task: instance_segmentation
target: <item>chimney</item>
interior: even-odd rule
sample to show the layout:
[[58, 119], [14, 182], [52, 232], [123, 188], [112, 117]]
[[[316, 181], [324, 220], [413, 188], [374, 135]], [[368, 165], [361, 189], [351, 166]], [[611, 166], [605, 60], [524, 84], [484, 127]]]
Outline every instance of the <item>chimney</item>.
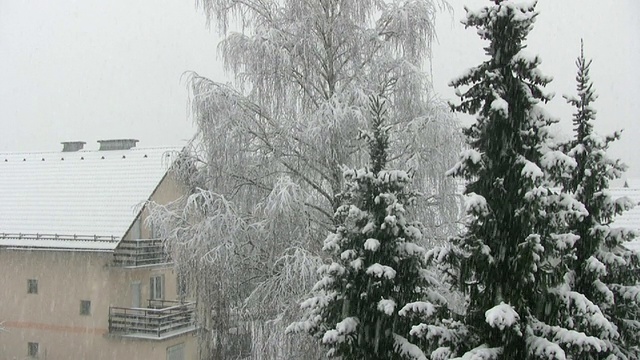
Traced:
[[82, 141], [70, 141], [68, 142], [62, 142], [63, 148], [62, 152], [75, 152], [83, 149], [83, 148], [86, 143]]
[[107, 140], [97, 140], [100, 145], [99, 151], [118, 150], [127, 150], [132, 148], [136, 146], [136, 143], [140, 140], [134, 139], [111, 139]]

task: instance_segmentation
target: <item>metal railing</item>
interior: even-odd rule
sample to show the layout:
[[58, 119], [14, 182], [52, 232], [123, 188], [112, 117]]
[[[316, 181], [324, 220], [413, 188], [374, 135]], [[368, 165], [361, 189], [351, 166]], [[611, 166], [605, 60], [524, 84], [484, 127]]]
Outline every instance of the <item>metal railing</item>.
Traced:
[[189, 328], [195, 326], [195, 302], [166, 301], [162, 300], [149, 300], [149, 308], [136, 308], [114, 307], [109, 307], [109, 333], [125, 335], [143, 335], [161, 338], [169, 333]]
[[167, 263], [171, 261], [164, 248], [164, 245], [162, 239], [138, 239], [136, 240], [123, 240], [114, 251], [114, 265], [116, 266], [135, 267]]

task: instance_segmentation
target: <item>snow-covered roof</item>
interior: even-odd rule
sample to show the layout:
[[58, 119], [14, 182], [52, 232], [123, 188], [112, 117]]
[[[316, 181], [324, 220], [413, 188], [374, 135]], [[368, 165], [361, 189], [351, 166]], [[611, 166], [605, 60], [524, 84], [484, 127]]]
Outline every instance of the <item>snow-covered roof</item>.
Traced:
[[624, 180], [624, 185], [622, 185], [626, 188], [633, 189], [640, 189], [640, 178], [629, 178]]
[[113, 250], [135, 219], [142, 203], [147, 200], [165, 175], [177, 148], [134, 148], [127, 150], [91, 151], [31, 153], [0, 153], [0, 246], [96, 250]]
[[[615, 199], [622, 197], [627, 197], [637, 204], [634, 208], [616, 217], [612, 226], [619, 227], [626, 227], [640, 231], [640, 205], [638, 205], [640, 202], [640, 180], [636, 180], [635, 182], [626, 181], [629, 187], [618, 187], [609, 189], [611, 197]], [[627, 244], [627, 247], [640, 252], [640, 239], [638, 238]], [[633, 183], [639, 185], [634, 187], [629, 186]]]

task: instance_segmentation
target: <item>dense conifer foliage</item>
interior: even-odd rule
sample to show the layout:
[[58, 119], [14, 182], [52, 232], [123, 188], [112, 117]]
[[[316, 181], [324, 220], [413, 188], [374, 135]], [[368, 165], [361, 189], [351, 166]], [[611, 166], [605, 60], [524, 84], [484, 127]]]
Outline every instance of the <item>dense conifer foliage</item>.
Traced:
[[[466, 26], [476, 28], [479, 35], [490, 44], [485, 48], [489, 59], [452, 82], [462, 101], [452, 109], [475, 115], [477, 120], [465, 133], [469, 147], [449, 173], [466, 179], [467, 210], [471, 218], [466, 234], [454, 239], [454, 248], [434, 251], [429, 255], [449, 263], [448, 274], [455, 278], [457, 287], [466, 293], [469, 301], [464, 319], [468, 345], [459, 342], [461, 358], [504, 359], [567, 359], [578, 348], [582, 354], [598, 354], [604, 345], [601, 340], [575, 330], [576, 324], [562, 323], [558, 320], [583, 296], [567, 288], [565, 278], [573, 258], [572, 249], [580, 237], [570, 231], [568, 224], [578, 222], [587, 215], [586, 207], [558, 185], [559, 181], [570, 177], [577, 167], [576, 160], [556, 148], [548, 127], [554, 122], [540, 106], [551, 98], [543, 89], [552, 80], [537, 69], [541, 59], [525, 52], [525, 40], [536, 19], [535, 1], [493, 1], [491, 5], [476, 11], [467, 10]], [[584, 309], [584, 315], [599, 318], [603, 315], [597, 308]], [[600, 332], [614, 330], [605, 322], [598, 322]]]
[[[628, 198], [612, 199], [608, 191], [610, 181], [620, 177], [626, 167], [619, 160], [610, 158], [607, 153], [610, 143], [620, 137], [619, 132], [603, 138], [593, 131], [596, 112], [592, 104], [597, 98], [589, 74], [591, 62], [586, 60], [582, 49], [577, 61], [577, 96], [566, 96], [568, 102], [575, 107], [573, 122], [575, 135], [571, 141], [564, 145], [570, 155], [575, 158], [577, 165], [572, 177], [567, 180], [566, 188], [574, 194], [577, 200], [585, 205], [588, 215], [572, 224], [572, 230], [581, 238], [575, 243], [576, 258], [571, 271], [567, 275], [568, 287], [585, 297], [575, 299], [572, 304], [567, 304], [570, 310], [564, 323], [574, 323], [579, 331], [590, 333], [604, 342], [602, 354], [611, 354], [620, 359], [636, 359], [640, 358], [640, 269], [640, 255], [624, 247], [624, 243], [633, 239], [638, 233], [627, 229], [610, 226], [615, 216], [635, 206]], [[591, 307], [600, 311], [605, 318], [590, 316], [579, 309]], [[580, 356], [580, 348], [573, 351]]]
[[425, 266], [425, 249], [418, 245], [422, 237], [420, 225], [409, 220], [409, 208], [416, 200], [416, 193], [410, 190], [411, 175], [404, 171], [386, 169], [389, 144], [389, 129], [384, 102], [371, 98], [372, 130], [363, 134], [369, 145], [370, 166], [362, 169], [344, 169], [345, 190], [340, 196], [342, 204], [337, 210], [335, 216], [338, 228], [325, 239], [324, 248], [330, 255], [331, 262], [319, 268], [323, 276], [314, 287], [314, 296], [303, 302], [302, 307], [308, 310], [306, 319], [290, 326], [288, 331], [306, 331], [316, 336], [319, 341], [330, 348], [328, 355], [347, 359], [426, 359], [421, 349], [409, 341], [412, 321], [438, 318], [445, 300], [434, 291], [435, 277]]

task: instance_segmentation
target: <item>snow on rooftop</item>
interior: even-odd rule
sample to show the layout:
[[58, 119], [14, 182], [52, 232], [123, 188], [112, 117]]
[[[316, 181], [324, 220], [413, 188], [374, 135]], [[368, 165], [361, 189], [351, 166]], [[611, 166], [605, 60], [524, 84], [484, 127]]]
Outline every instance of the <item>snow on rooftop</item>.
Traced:
[[32, 153], [0, 153], [0, 246], [31, 246], [112, 250], [125, 234], [140, 209], [140, 204], [148, 199], [165, 174], [178, 148], [134, 148], [128, 150], [60, 152]]
[[[624, 182], [620, 182], [615, 186], [609, 188], [610, 196], [614, 199], [616, 199], [627, 196], [632, 201], [637, 204], [634, 208], [616, 217], [611, 225], [614, 227], [624, 227], [640, 231], [640, 179], [629, 179]], [[626, 244], [629, 249], [640, 252], [640, 238], [638, 238]], [[458, 193], [463, 194], [465, 187], [464, 182], [458, 182]], [[461, 229], [465, 229], [463, 225]]]
[[630, 179], [625, 179], [623, 183], [625, 188], [634, 189], [640, 189], [640, 178], [628, 178]]
[[[626, 227], [640, 231], [640, 205], [638, 205], [640, 202], [640, 179], [635, 179], [631, 180], [627, 180], [627, 184], [629, 187], [613, 187], [609, 189], [611, 197], [614, 199], [620, 198], [625, 196], [632, 200], [636, 205], [634, 208], [616, 217], [612, 226], [619, 227]], [[627, 247], [633, 250], [640, 251], [640, 239], [636, 239], [628, 244], [627, 242]]]

